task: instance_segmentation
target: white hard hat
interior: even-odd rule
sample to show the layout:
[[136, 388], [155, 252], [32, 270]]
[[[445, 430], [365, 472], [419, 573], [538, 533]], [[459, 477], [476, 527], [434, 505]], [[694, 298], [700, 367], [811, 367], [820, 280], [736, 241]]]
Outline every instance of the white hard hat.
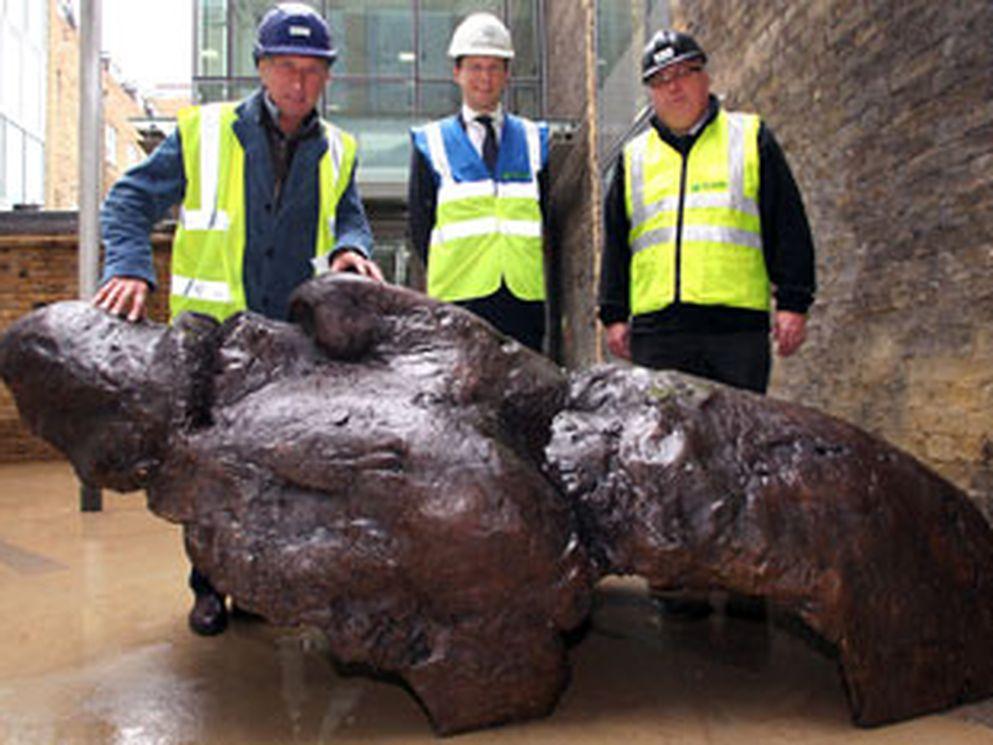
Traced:
[[494, 15], [484, 12], [469, 14], [454, 31], [448, 52], [448, 56], [456, 59], [463, 56], [490, 56], [511, 59], [515, 56], [510, 33], [504, 24]]

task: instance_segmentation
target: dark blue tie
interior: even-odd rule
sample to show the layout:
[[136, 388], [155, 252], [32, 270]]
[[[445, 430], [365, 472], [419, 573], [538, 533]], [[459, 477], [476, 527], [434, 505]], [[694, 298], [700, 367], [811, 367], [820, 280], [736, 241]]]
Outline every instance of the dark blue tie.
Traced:
[[483, 160], [491, 174], [495, 174], [498, 150], [496, 135], [493, 123], [493, 117], [488, 115], [481, 115], [476, 117], [476, 121], [483, 125], [485, 129], [485, 136], [482, 148], [482, 154]]

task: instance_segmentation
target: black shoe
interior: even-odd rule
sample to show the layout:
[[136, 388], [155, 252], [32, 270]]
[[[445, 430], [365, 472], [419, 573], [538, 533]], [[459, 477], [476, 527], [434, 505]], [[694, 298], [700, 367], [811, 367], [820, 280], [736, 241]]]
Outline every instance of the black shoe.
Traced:
[[668, 618], [675, 620], [695, 621], [704, 619], [713, 613], [713, 607], [708, 600], [688, 598], [662, 597], [655, 597], [662, 613]]
[[726, 600], [724, 611], [727, 617], [760, 622], [766, 621], [768, 615], [767, 606], [764, 597], [742, 595], [731, 593]]
[[247, 622], [260, 622], [265, 621], [265, 618], [261, 615], [244, 608], [232, 600], [230, 612], [230, 619]]
[[210, 593], [196, 596], [195, 603], [188, 616], [189, 627], [195, 633], [202, 636], [211, 636], [221, 634], [226, 629], [228, 622], [228, 616], [223, 596]]

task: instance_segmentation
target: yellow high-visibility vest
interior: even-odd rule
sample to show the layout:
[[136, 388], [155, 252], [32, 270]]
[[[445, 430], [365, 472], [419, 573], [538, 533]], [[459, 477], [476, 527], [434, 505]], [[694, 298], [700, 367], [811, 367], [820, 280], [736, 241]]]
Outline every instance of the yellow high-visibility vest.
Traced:
[[679, 299], [685, 303], [763, 310], [770, 308], [770, 285], [763, 252], [759, 206], [760, 171], [758, 149], [759, 116], [721, 111], [701, 134], [685, 160], [686, 175], [682, 180], [683, 157], [650, 128], [627, 144], [624, 149], [626, 210], [630, 221], [629, 243], [632, 255], [630, 269], [630, 302], [632, 316], [658, 311]]
[[514, 296], [524, 301], [543, 301], [545, 297], [542, 227], [538, 175], [543, 165], [543, 146], [547, 141], [547, 129], [522, 117], [507, 115], [496, 178], [489, 174], [455, 118], [430, 123], [414, 131], [415, 147], [419, 141], [439, 179], [435, 225], [432, 231], [427, 270], [427, 291], [430, 296], [449, 302], [485, 297], [497, 291], [503, 281]]
[[[170, 318], [184, 311], [203, 312], [221, 321], [247, 308], [243, 280], [243, 264], [246, 240], [244, 150], [234, 131], [236, 103], [222, 103], [187, 108], [179, 112], [178, 120], [187, 186], [173, 245], [170, 294]], [[358, 150], [353, 136], [323, 121], [329, 147], [319, 163], [319, 216], [314, 259], [325, 256], [334, 248], [336, 208], [349, 182]]]

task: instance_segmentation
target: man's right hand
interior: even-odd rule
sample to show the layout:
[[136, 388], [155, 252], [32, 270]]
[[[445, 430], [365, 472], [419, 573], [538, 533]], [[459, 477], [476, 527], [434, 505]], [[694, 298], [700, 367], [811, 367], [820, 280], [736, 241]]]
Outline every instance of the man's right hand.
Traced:
[[93, 299], [93, 305], [107, 312], [120, 317], [126, 317], [127, 321], [135, 322], [145, 318], [147, 309], [146, 304], [150, 289], [148, 283], [142, 279], [127, 277], [114, 277], [104, 284], [98, 291]]
[[630, 345], [630, 324], [627, 322], [616, 322], [606, 326], [606, 334], [608, 347], [611, 353], [616, 357], [627, 360], [631, 360]]

